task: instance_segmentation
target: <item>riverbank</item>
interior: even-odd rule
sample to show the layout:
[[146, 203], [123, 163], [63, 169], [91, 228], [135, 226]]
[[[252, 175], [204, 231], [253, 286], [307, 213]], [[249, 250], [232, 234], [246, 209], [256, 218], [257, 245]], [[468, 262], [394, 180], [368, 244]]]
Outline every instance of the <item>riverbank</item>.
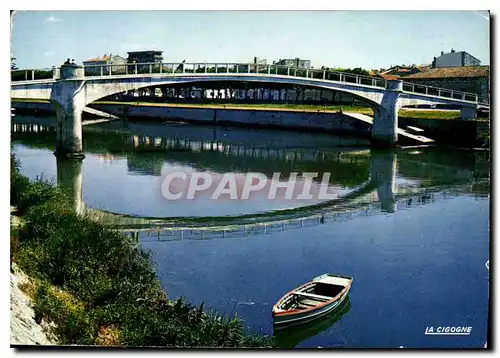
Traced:
[[10, 277], [10, 299], [11, 311], [10, 334], [10, 344], [15, 346], [36, 345], [57, 345], [57, 341], [55, 337], [51, 337], [47, 331], [50, 326], [43, 322], [38, 323], [35, 319], [35, 313], [33, 307], [33, 301], [29, 294], [33, 288], [33, 281], [14, 263], [12, 263]]
[[[277, 129], [333, 134], [367, 139], [371, 138], [372, 109], [358, 106], [331, 106], [260, 104], [216, 103], [171, 103], [139, 102], [98, 101], [86, 107], [90, 110], [109, 114], [116, 117], [140, 121], [149, 120], [154, 121], [187, 123], [195, 125], [214, 125]], [[400, 109], [399, 114], [399, 143], [404, 146], [433, 142], [440, 144], [464, 147], [489, 147], [489, 118], [467, 121], [458, 120], [459, 111], [451, 110]], [[29, 113], [53, 115], [50, 103], [21, 101], [12, 103], [18, 114]], [[419, 136], [430, 138], [425, 140]]]
[[[11, 164], [11, 205], [15, 205], [24, 225], [11, 225], [11, 266], [17, 266], [35, 282], [31, 291], [35, 321], [53, 322], [47, 330], [61, 345], [89, 345], [151, 347], [272, 347], [272, 339], [246, 333], [243, 328], [243, 322], [236, 318], [223, 317], [212, 311], [205, 310], [203, 306], [193, 307], [181, 298], [174, 302], [170, 301], [160, 284], [149, 253], [135, 241], [115, 231], [103, 228], [100, 224], [71, 210], [64, 193], [59, 188], [44, 180], [30, 181], [19, 172], [19, 164], [12, 157]], [[17, 344], [29, 344], [21, 338]]]
[[[332, 105], [328, 106], [318, 105], [259, 103], [255, 104], [249, 103], [219, 103], [215, 102], [209, 103], [165, 103], [141, 101], [105, 101], [101, 100], [92, 103], [98, 105], [104, 105], [108, 104], [115, 105], [119, 104], [134, 107], [146, 106], [151, 107], [193, 108], [218, 109], [231, 109], [263, 111], [275, 111], [317, 113], [338, 113], [339, 111], [357, 113], [373, 116], [374, 113], [372, 108], [364, 106], [338, 105]], [[437, 110], [415, 109], [399, 109], [398, 118], [417, 118], [430, 119], [457, 120], [460, 116], [459, 110]], [[13, 98], [12, 102], [39, 103], [51, 104], [49, 100], [41, 99], [27, 99]]]
[[[209, 103], [162, 103], [142, 101], [96, 101], [95, 104], [120, 104], [132, 106], [167, 107], [190, 108], [229, 109], [265, 111], [276, 111], [318, 113], [333, 113], [346, 112], [357, 113], [374, 116], [374, 112], [372, 108], [364, 106], [342, 105], [330, 105], [326, 106], [322, 105], [285, 104], [263, 103], [251, 104], [253, 103], [219, 103], [215, 102]], [[404, 109], [400, 109], [398, 113], [398, 118], [421, 118], [451, 120], [460, 118], [460, 110], [446, 110]]]

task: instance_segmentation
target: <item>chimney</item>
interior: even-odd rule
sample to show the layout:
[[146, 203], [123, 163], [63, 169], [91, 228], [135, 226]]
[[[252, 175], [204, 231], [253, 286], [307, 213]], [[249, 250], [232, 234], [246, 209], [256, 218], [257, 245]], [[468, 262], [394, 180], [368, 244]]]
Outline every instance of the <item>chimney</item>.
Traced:
[[441, 51], [441, 57], [444, 53], [444, 51]]
[[455, 51], [452, 47], [451, 52], [451, 53], [455, 53]]

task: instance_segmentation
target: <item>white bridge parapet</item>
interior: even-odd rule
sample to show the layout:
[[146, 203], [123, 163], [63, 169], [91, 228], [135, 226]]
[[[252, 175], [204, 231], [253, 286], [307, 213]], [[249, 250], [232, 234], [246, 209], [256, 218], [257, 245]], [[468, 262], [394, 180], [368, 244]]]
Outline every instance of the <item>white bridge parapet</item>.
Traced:
[[82, 66], [74, 64], [66, 64], [53, 70], [53, 79], [37, 80], [33, 71], [32, 75], [18, 76], [24, 80], [11, 82], [11, 98], [40, 99], [50, 99], [57, 112], [60, 136], [58, 140], [58, 147], [65, 153], [81, 153], [81, 113], [85, 106], [101, 98], [115, 94], [146, 87], [167, 85], [179, 83], [208, 82], [257, 82], [307, 86], [349, 93], [364, 100], [375, 112], [372, 134], [374, 141], [391, 146], [397, 143], [398, 111], [400, 107], [411, 105], [431, 105], [440, 104], [461, 106], [461, 119], [474, 119], [479, 105], [476, 94], [405, 83], [399, 80], [389, 81], [379, 78], [319, 69], [302, 69], [284, 66], [270, 65], [223, 63], [133, 63], [124, 65], [100, 65]]
[[[381, 78], [341, 72], [327, 69], [303, 69], [290, 66], [274, 65], [264, 65], [248, 63], [156, 63], [134, 63], [115, 65], [110, 64], [104, 65], [89, 65], [79, 66], [83, 71], [83, 76], [88, 79], [101, 78], [114, 78], [118, 76], [147, 77], [155, 76], [182, 75], [190, 74], [195, 75], [206, 74], [213, 75], [218, 74], [261, 75], [295, 77], [316, 79], [348, 83], [383, 88], [387, 88], [387, 81]], [[478, 94], [459, 91], [407, 82], [403, 82], [402, 90], [406, 93], [414, 93], [447, 99], [478, 103]], [[15, 70], [11, 73], [18, 73], [19, 83], [37, 81], [35, 74], [37, 70]], [[52, 80], [60, 79], [62, 67], [52, 69]]]

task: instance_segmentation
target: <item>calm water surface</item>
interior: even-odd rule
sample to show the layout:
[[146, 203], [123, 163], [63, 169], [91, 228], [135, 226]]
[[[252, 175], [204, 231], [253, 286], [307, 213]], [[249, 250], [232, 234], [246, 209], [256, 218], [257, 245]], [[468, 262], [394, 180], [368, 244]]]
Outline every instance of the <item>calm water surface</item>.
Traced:
[[[151, 217], [236, 215], [317, 204], [314, 200], [293, 202], [256, 197], [246, 202], [228, 201], [214, 202], [202, 197], [194, 204], [188, 201], [167, 202], [160, 194], [161, 177], [170, 170], [203, 171], [215, 176], [228, 172], [238, 173], [261, 172], [270, 177], [277, 170], [286, 178], [292, 172], [332, 172], [328, 190], [343, 200], [344, 205], [352, 205], [352, 214], [307, 227], [207, 240], [160, 241], [141, 233], [141, 243], [152, 251], [159, 277], [170, 298], [184, 297], [194, 304], [202, 303], [225, 314], [236, 314], [244, 319], [247, 330], [257, 333], [273, 335], [271, 311], [273, 305], [284, 293], [315, 276], [328, 272], [353, 276], [354, 280], [347, 304], [339, 312], [313, 324], [276, 335], [278, 345], [287, 347], [483, 347], [487, 334], [488, 302], [488, 274], [484, 264], [489, 258], [489, 153], [430, 148], [402, 150], [396, 153], [371, 151], [360, 147], [362, 141], [325, 135], [215, 127], [174, 126], [155, 123], [113, 122], [84, 128], [84, 144], [86, 157], [72, 179], [82, 181], [82, 197], [86, 206], [108, 212]], [[41, 175], [56, 180], [63, 171], [53, 154], [55, 139], [53, 119], [15, 116], [12, 122], [12, 149], [21, 162], [23, 172], [31, 178]], [[472, 326], [470, 336], [425, 336], [427, 326]]]

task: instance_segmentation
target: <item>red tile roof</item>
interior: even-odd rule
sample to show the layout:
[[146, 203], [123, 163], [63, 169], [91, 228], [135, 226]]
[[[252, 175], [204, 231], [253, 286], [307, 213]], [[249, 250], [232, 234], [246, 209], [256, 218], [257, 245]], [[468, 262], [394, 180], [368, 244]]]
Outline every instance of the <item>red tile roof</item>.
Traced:
[[476, 77], [489, 77], [489, 66], [463, 66], [461, 67], [433, 68], [423, 72], [417, 73], [403, 77], [406, 79], [421, 79], [444, 78], [453, 78]]
[[88, 60], [84, 61], [85, 62], [95, 62], [104, 61], [108, 61], [110, 60], [110, 56], [108, 55], [102, 55], [104, 56], [95, 57], [97, 58], [92, 58]]
[[[378, 76], [379, 76], [386, 80], [396, 80], [402, 78], [398, 75], [394, 75], [382, 73], [378, 74]], [[405, 76], [406, 79], [409, 76]]]

